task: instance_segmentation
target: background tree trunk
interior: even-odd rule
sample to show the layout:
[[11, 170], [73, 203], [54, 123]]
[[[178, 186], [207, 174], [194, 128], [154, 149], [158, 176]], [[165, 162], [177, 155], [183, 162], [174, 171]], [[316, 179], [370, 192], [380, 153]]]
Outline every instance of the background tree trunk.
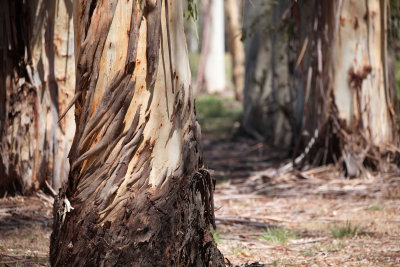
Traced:
[[59, 188], [68, 175], [69, 165], [67, 159], [67, 152], [71, 144], [74, 131], [73, 114], [67, 114], [66, 118], [58, 125], [57, 123], [60, 111], [64, 110], [72, 98], [75, 79], [73, 50], [72, 17], [72, 4], [71, 0], [55, 1], [40, 0], [32, 1], [14, 1], [0, 0], [0, 27], [0, 141], [0, 196], [6, 192], [28, 193], [47, 182], [55, 189]]
[[229, 28], [229, 38], [232, 56], [233, 81], [235, 89], [235, 96], [236, 100], [242, 100], [243, 90], [244, 87], [245, 71], [244, 65], [245, 61], [244, 46], [242, 40], [242, 26], [239, 9], [239, 5], [237, 0], [227, 0], [225, 3], [226, 15], [227, 13]]
[[206, 69], [207, 59], [209, 52], [210, 47], [211, 13], [211, 0], [202, 0], [203, 15], [203, 26], [201, 42], [201, 48], [199, 62], [197, 75], [194, 87], [195, 95], [198, 95], [206, 92], [205, 83], [205, 75]]
[[224, 90], [226, 85], [225, 68], [225, 41], [224, 14], [224, 5], [223, 0], [210, 0], [210, 20], [209, 25], [210, 33], [209, 47], [206, 61], [205, 76], [206, 91], [209, 93], [218, 93]]
[[246, 75], [243, 104], [244, 108], [242, 123], [244, 129], [254, 137], [260, 140], [264, 140], [271, 144], [279, 145], [281, 147], [287, 147], [291, 144], [292, 138], [292, 123], [289, 119], [288, 115], [293, 113], [295, 103], [289, 85], [290, 72], [289, 67], [289, 50], [288, 45], [287, 30], [285, 26], [287, 22], [283, 20], [283, 14], [289, 6], [287, 1], [280, 1], [276, 3], [273, 1], [258, 2], [252, 1], [246, 1], [245, 6], [245, 18], [244, 18], [246, 54]]
[[[376, 158], [381, 158], [381, 154], [393, 151], [393, 145], [399, 144], [393, 119], [392, 96], [389, 89], [388, 82], [386, 25], [387, 21], [387, 2], [383, 0], [362, 1], [338, 0], [336, 1], [315, 1], [314, 10], [316, 26], [308, 37], [313, 38], [312, 45], [309, 49], [313, 51], [311, 65], [315, 77], [312, 82], [309, 101], [305, 103], [307, 112], [310, 116], [305, 117], [305, 127], [313, 144], [306, 149], [307, 154], [312, 155], [311, 161], [317, 164], [323, 164], [329, 161], [343, 161], [349, 176], [358, 176], [366, 164], [371, 164], [375, 167], [382, 166]], [[301, 10], [310, 9], [309, 1], [303, 1]], [[392, 162], [393, 158], [387, 156], [388, 163]]]
[[67, 186], [61, 190], [54, 208], [54, 229], [51, 239], [50, 259], [53, 266], [224, 266], [223, 257], [217, 249], [209, 230], [214, 223], [213, 196], [213, 182], [207, 171], [202, 170], [201, 150], [199, 146], [200, 130], [194, 114], [193, 92], [190, 85], [191, 77], [183, 28], [183, 13], [181, 1], [94, 1], [76, 0], [74, 5], [75, 33], [77, 60], [76, 116], [77, 128], [70, 154], [71, 169]]

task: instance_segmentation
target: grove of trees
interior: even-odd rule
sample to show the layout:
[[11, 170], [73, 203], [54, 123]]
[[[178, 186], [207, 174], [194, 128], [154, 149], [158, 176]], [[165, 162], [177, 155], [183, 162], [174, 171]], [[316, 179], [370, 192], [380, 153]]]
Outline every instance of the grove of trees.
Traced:
[[[215, 181], [203, 165], [200, 127], [197, 121], [189, 60], [184, 31], [184, 6], [199, 4], [195, 1], [167, 0], [0, 0], [0, 196], [17, 193], [28, 194], [39, 190], [59, 191], [54, 203], [54, 222], [50, 248], [50, 263], [55, 266], [225, 266], [225, 261], [211, 234], [215, 221], [213, 196]], [[224, 26], [224, 0], [203, 1], [206, 17], [201, 43], [206, 51], [201, 57], [198, 84], [205, 83], [210, 93], [225, 88], [224, 28], [229, 28], [229, 39], [233, 60], [233, 78], [236, 99], [242, 99], [243, 109], [241, 128], [251, 137], [283, 149], [292, 160], [292, 167], [304, 167], [334, 163], [345, 171], [348, 177], [359, 177], [368, 168], [384, 172], [398, 169], [400, 158], [397, 100], [391, 56], [388, 48], [391, 1], [317, 0], [244, 1], [241, 9], [237, 0], [225, 1], [228, 25]]]

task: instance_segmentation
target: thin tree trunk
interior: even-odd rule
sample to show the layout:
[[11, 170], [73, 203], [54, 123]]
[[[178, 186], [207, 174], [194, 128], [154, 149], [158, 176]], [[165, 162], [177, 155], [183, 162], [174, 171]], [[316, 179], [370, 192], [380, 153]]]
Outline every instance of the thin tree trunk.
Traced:
[[47, 1], [43, 0], [29, 1], [13, 1], [1, 0], [0, 4], [1, 8], [0, 23], [0, 69], [0, 195], [6, 193], [28, 193], [42, 186], [47, 182], [57, 190], [67, 178], [69, 167], [67, 155], [74, 133], [73, 114], [67, 114], [66, 118], [58, 125], [57, 123], [60, 111], [64, 109], [73, 96], [73, 91], [75, 82], [72, 25], [72, 1], [68, 0], [58, 1]]
[[195, 118], [193, 95], [190, 84], [191, 77], [183, 28], [183, 13], [181, 1], [92, 1], [76, 0], [74, 6], [75, 36], [77, 59], [76, 116], [77, 128], [70, 154], [71, 169], [67, 186], [61, 190], [54, 208], [54, 227], [51, 239], [50, 259], [53, 266], [224, 266], [223, 257], [217, 249], [209, 230], [214, 223], [213, 196], [213, 182], [208, 172], [202, 169], [201, 151], [199, 146], [200, 130]]
[[207, 56], [209, 52], [210, 44], [210, 16], [211, 0], [202, 0], [204, 16], [203, 19], [204, 22], [203, 27], [202, 37], [201, 50], [198, 69], [196, 80], [194, 88], [196, 96], [198, 95], [204, 91], [206, 91], [202, 89], [205, 88], [205, 75], [207, 59]]
[[207, 56], [205, 72], [205, 77], [206, 91], [211, 94], [216, 93], [220, 93], [224, 90], [226, 85], [225, 70], [225, 41], [224, 15], [224, 11], [223, 0], [211, 0], [210, 13], [210, 39], [209, 48]]
[[245, 73], [244, 62], [245, 64], [244, 46], [242, 40], [242, 28], [240, 20], [239, 6], [237, 0], [227, 0], [225, 3], [225, 7], [228, 18], [229, 28], [229, 35], [232, 57], [233, 81], [235, 89], [235, 96], [236, 100], [242, 100], [243, 91], [244, 85]]

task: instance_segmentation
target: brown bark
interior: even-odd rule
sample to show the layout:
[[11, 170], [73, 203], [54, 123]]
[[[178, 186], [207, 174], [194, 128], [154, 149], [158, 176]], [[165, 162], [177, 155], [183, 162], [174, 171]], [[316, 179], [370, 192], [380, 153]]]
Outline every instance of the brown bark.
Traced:
[[0, 195], [6, 193], [28, 193], [44, 185], [46, 181], [57, 190], [66, 178], [69, 166], [66, 157], [66, 153], [72, 141], [73, 128], [71, 114], [58, 125], [58, 114], [66, 105], [73, 95], [74, 75], [73, 45], [72, 32], [72, 4], [69, 0], [57, 1], [11, 1], [1, 0], [0, 4], [1, 8], [0, 23], [0, 110]]
[[74, 4], [76, 53], [77, 57], [76, 118], [77, 128], [70, 154], [71, 169], [67, 186], [61, 190], [54, 206], [54, 227], [51, 239], [50, 257], [52, 266], [224, 266], [223, 257], [216, 247], [209, 230], [214, 223], [213, 196], [213, 182], [207, 171], [202, 169], [201, 151], [199, 146], [200, 132], [194, 113], [194, 105], [187, 51], [184, 37], [181, 1], [136, 1], [96, 1], [76, 0]]
[[300, 3], [302, 13], [313, 8], [313, 24], [319, 26], [310, 30], [307, 37], [311, 39], [309, 67], [314, 73], [309, 92], [305, 93], [311, 97], [306, 97], [304, 129], [309, 133], [309, 141], [304, 152], [297, 159], [297, 164], [306, 159], [315, 164], [324, 164], [330, 161], [343, 163], [348, 175], [352, 177], [362, 174], [366, 165], [384, 171], [394, 166], [396, 152], [398, 144], [398, 136], [393, 118], [392, 97], [389, 90], [387, 60], [387, 26], [386, 10], [387, 4], [385, 0], [363, 1], [337, 0], [339, 1], [315, 1]]
[[229, 0], [225, 2], [225, 6], [228, 19], [229, 33], [230, 46], [231, 46], [232, 59], [233, 81], [235, 89], [235, 96], [236, 100], [242, 100], [243, 91], [244, 85], [245, 73], [244, 62], [245, 64], [244, 46], [242, 42], [242, 28], [240, 20], [239, 6], [237, 0]]

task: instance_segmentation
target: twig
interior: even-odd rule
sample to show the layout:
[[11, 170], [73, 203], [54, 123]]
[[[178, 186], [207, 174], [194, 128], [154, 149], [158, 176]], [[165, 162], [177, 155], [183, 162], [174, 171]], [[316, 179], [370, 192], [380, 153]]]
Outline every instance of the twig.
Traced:
[[56, 197], [57, 195], [57, 193], [55, 189], [54, 189], [49, 185], [47, 181], [45, 181], [45, 183], [47, 187], [50, 191], [53, 197]]
[[48, 202], [48, 203], [53, 205], [54, 201], [54, 198], [50, 196], [51, 197], [48, 197], [43, 194], [39, 192], [37, 192], [36, 195], [41, 199], [47, 202]]
[[315, 243], [321, 241], [327, 240], [329, 238], [325, 237], [323, 238], [318, 238], [304, 241], [298, 240], [294, 240], [291, 242], [289, 243], [292, 245], [300, 245], [304, 244]]
[[245, 224], [251, 226], [263, 228], [272, 227], [276, 227], [276, 225], [268, 224], [254, 221], [248, 220], [239, 219], [233, 218], [220, 218], [216, 217], [215, 220], [220, 222], [221, 223], [228, 223]]

